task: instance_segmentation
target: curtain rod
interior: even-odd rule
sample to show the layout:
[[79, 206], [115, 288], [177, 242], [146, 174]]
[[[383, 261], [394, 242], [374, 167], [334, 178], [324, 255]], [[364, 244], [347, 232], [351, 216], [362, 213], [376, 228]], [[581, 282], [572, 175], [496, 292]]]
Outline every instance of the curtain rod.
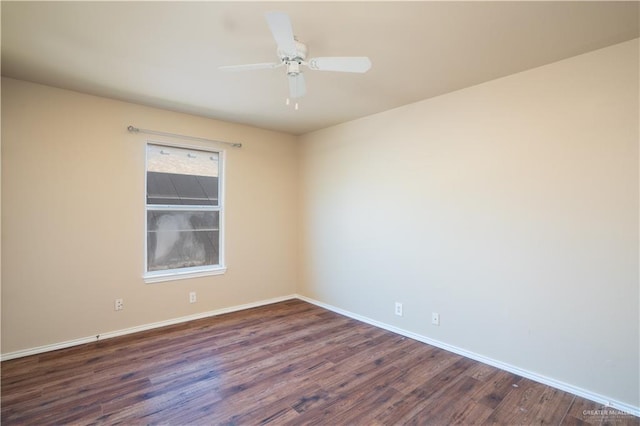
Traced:
[[190, 140], [219, 143], [229, 145], [233, 147], [239, 148], [243, 147], [241, 143], [237, 143], [231, 142], [221, 141], [198, 137], [191, 136], [172, 133], [139, 128], [129, 125], [127, 128], [128, 131], [132, 133], [142, 133], [154, 135], [173, 137]]

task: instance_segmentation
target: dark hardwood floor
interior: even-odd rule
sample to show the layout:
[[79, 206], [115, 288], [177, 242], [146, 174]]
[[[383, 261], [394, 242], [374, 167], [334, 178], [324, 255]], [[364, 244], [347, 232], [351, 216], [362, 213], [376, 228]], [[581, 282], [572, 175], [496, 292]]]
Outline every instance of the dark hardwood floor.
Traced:
[[203, 424], [250, 425], [266, 423], [279, 424], [355, 425], [544, 424], [639, 424], [639, 418], [621, 414], [602, 415], [600, 405], [422, 343], [350, 319], [298, 300], [284, 302], [38, 355], [1, 362], [1, 425], [90, 424]]

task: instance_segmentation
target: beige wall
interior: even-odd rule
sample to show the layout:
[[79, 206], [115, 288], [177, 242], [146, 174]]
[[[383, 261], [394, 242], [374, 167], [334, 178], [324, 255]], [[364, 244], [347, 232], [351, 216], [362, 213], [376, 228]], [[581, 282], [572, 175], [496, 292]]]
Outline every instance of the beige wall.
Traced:
[[[11, 352], [267, 299], [294, 294], [297, 276], [297, 150], [294, 136], [121, 102], [9, 79], [2, 79], [2, 353]], [[129, 134], [125, 129], [129, 123], [139, 127], [244, 143], [241, 149], [228, 148], [226, 170], [226, 261], [229, 271], [224, 275], [151, 284], [145, 284], [142, 279], [144, 260], [144, 161], [146, 136]], [[113, 306], [114, 298], [124, 298], [125, 310], [115, 313]], [[197, 304], [188, 304], [188, 291], [197, 291]]]
[[[639, 386], [638, 167], [638, 41], [635, 40], [459, 91], [302, 136], [301, 185], [303, 260], [301, 294], [336, 307], [638, 407], [640, 398]], [[393, 316], [395, 300], [404, 303], [404, 317]], [[430, 325], [431, 312], [441, 313], [441, 326]]]

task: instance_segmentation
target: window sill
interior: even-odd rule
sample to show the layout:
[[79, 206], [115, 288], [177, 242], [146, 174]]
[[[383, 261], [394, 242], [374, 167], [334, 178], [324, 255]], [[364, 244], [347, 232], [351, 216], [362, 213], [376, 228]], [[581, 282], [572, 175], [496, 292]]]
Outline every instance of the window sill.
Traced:
[[202, 277], [206, 276], [219, 275], [224, 274], [227, 268], [224, 266], [220, 266], [213, 269], [179, 272], [162, 272], [146, 274], [143, 277], [146, 284], [170, 281]]

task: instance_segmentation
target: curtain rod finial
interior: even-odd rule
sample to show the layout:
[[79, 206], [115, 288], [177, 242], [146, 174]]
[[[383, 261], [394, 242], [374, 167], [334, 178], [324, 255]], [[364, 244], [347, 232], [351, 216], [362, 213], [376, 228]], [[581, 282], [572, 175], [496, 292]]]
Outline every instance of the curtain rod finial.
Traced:
[[131, 132], [137, 132], [140, 130], [136, 128], [131, 125], [130, 124], [127, 128], [128, 131]]

